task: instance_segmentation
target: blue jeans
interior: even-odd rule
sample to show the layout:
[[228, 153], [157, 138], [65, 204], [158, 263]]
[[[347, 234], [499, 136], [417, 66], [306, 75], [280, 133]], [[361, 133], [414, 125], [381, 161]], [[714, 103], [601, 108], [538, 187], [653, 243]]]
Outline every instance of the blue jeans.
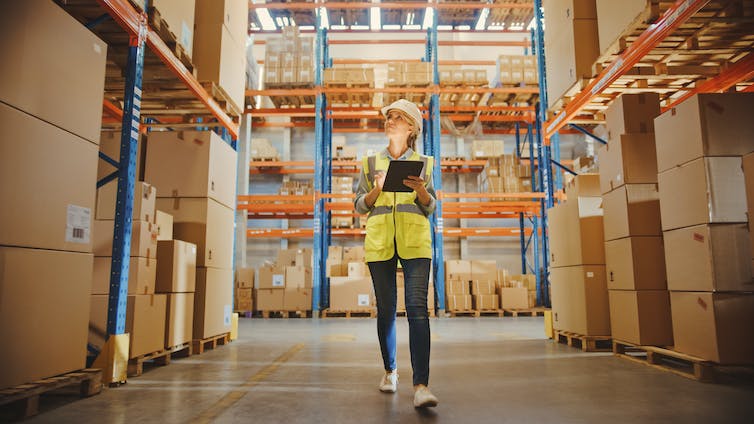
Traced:
[[427, 303], [427, 295], [431, 260], [427, 258], [406, 259], [399, 258], [397, 252], [390, 260], [368, 263], [373, 282], [377, 305], [377, 325], [378, 335], [385, 371], [391, 371], [397, 369], [396, 358], [396, 306], [397, 298], [396, 277], [397, 261], [400, 259], [403, 269], [405, 280], [405, 300], [407, 316], [409, 324], [409, 337], [411, 361], [413, 372], [413, 385], [419, 384], [428, 385], [429, 373], [430, 341], [430, 330]]

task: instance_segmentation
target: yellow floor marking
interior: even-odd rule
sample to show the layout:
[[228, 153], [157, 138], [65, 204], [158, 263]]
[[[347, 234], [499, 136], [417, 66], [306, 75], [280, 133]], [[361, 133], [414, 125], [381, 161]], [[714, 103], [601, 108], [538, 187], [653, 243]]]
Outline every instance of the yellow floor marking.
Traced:
[[209, 423], [216, 418], [248, 393], [248, 389], [255, 386], [260, 382], [266, 379], [277, 370], [279, 366], [291, 359], [294, 355], [304, 347], [304, 344], [297, 344], [277, 358], [271, 363], [263, 368], [243, 383], [235, 390], [230, 392], [205, 411], [195, 418], [192, 422], [199, 423]]
[[322, 337], [323, 341], [336, 342], [341, 342], [348, 341], [346, 342], [354, 341], [356, 340], [356, 336], [352, 334], [330, 334], [332, 335], [327, 335]]

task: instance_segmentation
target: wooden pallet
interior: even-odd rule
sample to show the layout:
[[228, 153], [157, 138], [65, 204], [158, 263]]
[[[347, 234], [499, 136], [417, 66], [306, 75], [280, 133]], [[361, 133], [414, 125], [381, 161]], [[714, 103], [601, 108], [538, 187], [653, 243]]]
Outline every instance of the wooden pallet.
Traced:
[[488, 310], [479, 310], [479, 316], [490, 316], [503, 317], [505, 313], [504, 314], [504, 310], [500, 309], [490, 309]]
[[191, 344], [192, 354], [196, 355], [204, 353], [205, 349], [215, 349], [219, 345], [227, 345], [230, 341], [230, 332], [222, 334], [204, 339], [198, 339], [192, 340]]
[[102, 371], [98, 369], [85, 369], [78, 371], [36, 381], [0, 390], [0, 405], [4, 409], [8, 408], [19, 418], [27, 418], [37, 414], [41, 395], [63, 387], [79, 384], [80, 397], [89, 397], [100, 393], [102, 389]]
[[281, 310], [267, 310], [265, 311], [255, 311], [252, 315], [253, 317], [262, 318], [312, 318], [312, 310], [301, 311], [297, 310], [293, 311]]
[[612, 338], [609, 336], [587, 336], [575, 333], [557, 330], [554, 330], [554, 340], [559, 343], [567, 344], [569, 346], [581, 348], [582, 351], [587, 352], [608, 352], [612, 350]]
[[369, 309], [345, 310], [340, 310], [326, 309], [321, 312], [321, 318], [376, 318], [376, 309], [371, 308]]
[[613, 353], [617, 356], [635, 362], [644, 364], [648, 366], [702, 382], [714, 382], [716, 379], [716, 363], [696, 357], [664, 348], [655, 346], [641, 346], [613, 339], [612, 346]]
[[277, 156], [254, 156], [256, 157], [251, 157], [250, 160], [254, 162], [279, 162], [281, 157]]
[[252, 318], [253, 316], [253, 311], [249, 310], [237, 310], [233, 312], [240, 314], [239, 315], [239, 317], [246, 318]]
[[178, 43], [177, 36], [172, 32], [167, 23], [162, 17], [158, 9], [154, 7], [149, 7], [147, 12], [149, 25], [159, 36], [172, 51], [179, 60], [188, 70], [188, 71], [193, 73], [194, 67], [190, 53], [185, 50], [185, 48]]
[[191, 343], [187, 342], [180, 345], [156, 352], [130, 359], [128, 363], [127, 373], [128, 377], [136, 377], [143, 374], [144, 363], [150, 361], [159, 366], [165, 366], [170, 364], [172, 358], [185, 357], [191, 356], [192, 352], [192, 347]]
[[243, 105], [237, 105], [223, 88], [213, 81], [202, 81], [200, 83], [205, 89], [226, 112], [231, 116], [240, 116], [243, 112]]
[[480, 315], [480, 311], [476, 310], [451, 310], [447, 311], [447, 313], [450, 317], [469, 316], [475, 317], [479, 317]]
[[518, 317], [519, 316], [544, 316], [545, 311], [549, 309], [545, 308], [538, 307], [540, 308], [522, 309], [504, 309], [505, 315], [508, 316]]
[[[328, 104], [334, 106], [361, 107], [371, 107], [373, 102], [374, 97], [373, 93], [360, 93], [327, 93], [327, 98]], [[344, 88], [348, 89], [359, 88], [373, 88], [375, 83], [345, 83], [327, 82], [323, 85], [327, 88]]]

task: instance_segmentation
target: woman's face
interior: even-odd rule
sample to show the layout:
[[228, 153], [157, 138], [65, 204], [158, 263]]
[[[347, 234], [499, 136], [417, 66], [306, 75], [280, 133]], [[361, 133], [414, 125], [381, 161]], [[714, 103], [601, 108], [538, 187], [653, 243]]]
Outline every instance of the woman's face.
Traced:
[[385, 125], [385, 132], [388, 137], [392, 139], [395, 138], [405, 140], [407, 140], [412, 131], [412, 127], [410, 119], [404, 114], [396, 110], [390, 110], [387, 115]]

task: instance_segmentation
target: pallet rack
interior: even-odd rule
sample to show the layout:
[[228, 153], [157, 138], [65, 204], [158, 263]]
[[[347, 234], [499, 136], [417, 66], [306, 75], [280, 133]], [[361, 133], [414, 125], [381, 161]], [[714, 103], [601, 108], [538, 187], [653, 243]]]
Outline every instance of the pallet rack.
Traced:
[[[334, 119], [379, 122], [379, 108], [328, 106], [328, 96], [345, 94], [410, 93], [427, 95], [429, 99], [425, 112], [424, 153], [435, 157], [434, 181], [438, 196], [438, 208], [433, 218], [433, 262], [436, 287], [444, 287], [443, 237], [494, 236], [519, 237], [522, 253], [522, 272], [532, 271], [537, 277], [537, 299], [539, 304], [549, 305], [547, 279], [541, 279], [539, 270], [546, 267], [546, 237], [541, 219], [547, 205], [552, 203], [552, 192], [546, 185], [548, 171], [536, 165], [541, 162], [541, 143], [537, 142], [540, 113], [532, 106], [440, 106], [439, 94], [539, 95], [539, 89], [531, 87], [446, 87], [440, 85], [438, 68], [439, 64], [463, 64], [468, 62], [438, 60], [438, 47], [443, 44], [477, 45], [469, 41], [439, 42], [438, 37], [438, 10], [479, 10], [487, 8], [503, 10], [528, 10], [531, 16], [534, 12], [532, 3], [371, 3], [327, 3], [250, 4], [252, 9], [265, 7], [270, 10], [307, 11], [313, 14], [316, 31], [315, 44], [315, 87], [285, 89], [247, 90], [247, 97], [262, 96], [283, 96], [301, 98], [301, 102], [287, 108], [265, 109], [252, 109], [251, 114], [256, 118], [285, 115], [292, 118], [291, 122], [279, 123], [254, 122], [254, 128], [285, 127], [315, 127], [315, 161], [251, 162], [251, 174], [273, 174], [314, 173], [315, 195], [302, 198], [275, 198], [280, 204], [263, 203], [271, 199], [264, 196], [239, 196], [239, 210], [245, 210], [249, 218], [313, 219], [315, 228], [277, 229], [248, 229], [245, 235], [250, 238], [314, 238], [313, 307], [315, 312], [329, 303], [327, 281], [324, 270], [325, 256], [332, 237], [361, 237], [364, 232], [360, 229], [333, 229], [330, 225], [331, 210], [352, 210], [352, 205], [329, 202], [330, 198], [344, 195], [330, 195], [330, 176], [334, 173], [358, 173], [359, 163], [333, 161], [330, 149]], [[330, 59], [329, 44], [418, 44], [420, 40], [328, 40], [328, 31], [321, 26], [322, 11], [366, 9], [371, 7], [400, 10], [434, 8], [433, 23], [426, 31], [425, 56], [421, 61], [433, 63], [433, 84], [423, 87], [355, 87], [347, 88], [322, 86], [322, 69], [336, 63], [355, 64], [388, 62], [383, 60]], [[440, 161], [440, 113], [458, 122], [469, 122], [479, 113], [478, 120], [489, 123], [502, 122], [515, 127], [486, 132], [516, 135], [516, 152], [521, 156], [523, 146], [528, 146], [532, 176], [532, 186], [537, 193], [490, 195], [443, 193], [441, 172], [476, 172], [480, 161]], [[462, 228], [445, 228], [444, 218], [519, 218], [518, 228]], [[378, 126], [349, 126], [337, 125], [340, 132], [379, 132]], [[532, 244], [533, 263], [528, 265], [525, 253]], [[444, 304], [444, 290], [438, 290], [437, 299], [441, 309]], [[511, 42], [490, 42], [491, 45], [511, 45]], [[512, 43], [527, 48], [530, 41]], [[282, 200], [307, 202], [285, 204]], [[506, 196], [526, 200], [504, 200]], [[460, 200], [455, 202], [445, 202], [446, 198]], [[528, 219], [532, 228], [524, 225]], [[483, 61], [486, 66], [495, 62]], [[540, 75], [545, 72], [540, 64]]]
[[[107, 322], [108, 344], [125, 333], [128, 288], [129, 260], [132, 226], [133, 196], [136, 177], [137, 147], [141, 133], [146, 129], [145, 124], [171, 123], [170, 127], [215, 127], [226, 141], [234, 145], [239, 135], [239, 124], [194, 75], [148, 22], [146, 11], [137, 10], [128, 0], [67, 0], [61, 3], [62, 8], [85, 25], [108, 44], [112, 57], [125, 58], [121, 70], [109, 63], [106, 79], [103, 107], [106, 117], [104, 123], [120, 123], [121, 142], [120, 160], [116, 161], [100, 153], [101, 158], [119, 169], [97, 182], [98, 187], [117, 179], [118, 194], [116, 200], [114, 233]], [[186, 101], [177, 106], [165, 107], [169, 102], [160, 103], [160, 99], [171, 97], [175, 99], [176, 92]], [[118, 368], [114, 358], [104, 358], [104, 366]], [[147, 82], [143, 78], [146, 74], [155, 79]], [[123, 108], [118, 107], [117, 102], [122, 102]], [[145, 9], [150, 5], [146, 0]]]

